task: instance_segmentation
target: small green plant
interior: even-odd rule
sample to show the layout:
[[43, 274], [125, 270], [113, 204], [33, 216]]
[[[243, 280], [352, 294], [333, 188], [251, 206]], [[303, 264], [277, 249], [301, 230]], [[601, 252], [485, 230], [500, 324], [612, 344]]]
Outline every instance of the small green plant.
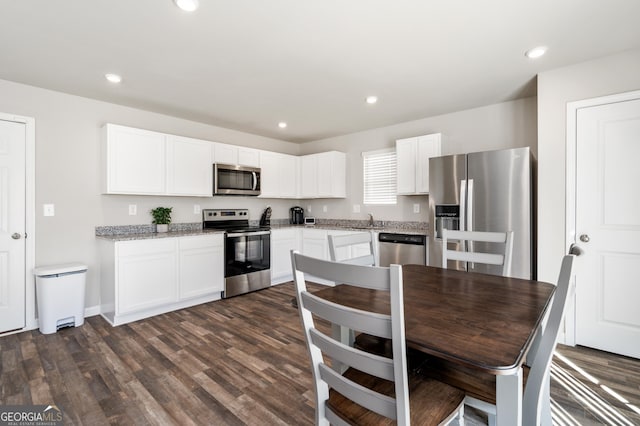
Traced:
[[151, 210], [150, 212], [153, 218], [152, 224], [167, 224], [167, 225], [171, 223], [171, 216], [172, 208], [162, 207], [158, 207]]

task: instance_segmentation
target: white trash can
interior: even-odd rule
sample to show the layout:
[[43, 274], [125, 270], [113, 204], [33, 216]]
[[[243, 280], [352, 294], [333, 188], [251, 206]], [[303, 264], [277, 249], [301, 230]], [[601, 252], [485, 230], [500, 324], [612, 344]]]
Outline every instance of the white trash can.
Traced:
[[34, 268], [34, 274], [36, 278], [36, 293], [38, 309], [39, 327], [41, 333], [46, 334], [54, 333], [61, 328], [71, 326], [77, 327], [83, 325], [84, 320], [85, 287], [87, 266], [79, 263], [67, 264]]

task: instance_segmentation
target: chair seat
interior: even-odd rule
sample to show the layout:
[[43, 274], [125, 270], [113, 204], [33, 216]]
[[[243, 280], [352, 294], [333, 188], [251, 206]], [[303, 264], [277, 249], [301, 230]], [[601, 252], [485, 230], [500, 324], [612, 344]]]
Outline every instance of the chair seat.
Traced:
[[[422, 377], [410, 373], [409, 378], [410, 412], [411, 423], [417, 425], [438, 425], [448, 420], [455, 415], [462, 404], [465, 396], [464, 392], [454, 387], [430, 378]], [[335, 413], [348, 423], [354, 425], [392, 425], [396, 422], [366, 409], [346, 398], [334, 390], [330, 390], [329, 397], [327, 404]], [[394, 397], [394, 382], [383, 380], [351, 368], [345, 372], [344, 376], [359, 384], [389, 396]]]
[[[424, 377], [437, 380], [460, 389], [466, 393], [466, 395], [494, 405], [496, 404], [496, 376], [488, 373], [483, 373], [478, 370], [456, 364], [452, 362], [432, 357], [425, 356], [425, 361], [420, 365], [420, 370], [416, 373]], [[523, 387], [526, 383], [530, 368], [524, 365], [523, 376]]]

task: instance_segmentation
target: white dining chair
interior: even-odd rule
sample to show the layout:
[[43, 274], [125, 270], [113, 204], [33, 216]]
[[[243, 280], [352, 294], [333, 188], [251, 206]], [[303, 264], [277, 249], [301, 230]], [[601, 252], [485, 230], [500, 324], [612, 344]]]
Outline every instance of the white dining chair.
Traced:
[[[451, 260], [502, 266], [502, 276], [510, 276], [512, 259], [513, 245], [513, 231], [497, 232], [462, 231], [442, 229], [442, 267], [447, 269], [448, 261]], [[500, 253], [488, 253], [474, 250], [474, 242], [487, 243], [503, 244], [504, 251]], [[458, 240], [465, 249], [459, 251], [448, 249], [448, 242], [452, 240]]]
[[[563, 259], [557, 285], [547, 319], [546, 325], [542, 330], [537, 344], [530, 349], [530, 367], [525, 365], [523, 375], [524, 390], [523, 399], [523, 425], [530, 426], [551, 425], [551, 418], [549, 389], [550, 367], [558, 336], [561, 322], [565, 312], [567, 303], [574, 259], [575, 255], [566, 255]], [[489, 417], [489, 424], [494, 426], [496, 418], [496, 402], [495, 375], [481, 374], [474, 370], [460, 367], [451, 363], [433, 358], [428, 361], [421, 373], [425, 375], [455, 386], [466, 392], [465, 405], [471, 406], [487, 413]]]
[[[316, 403], [316, 425], [345, 425], [350, 424], [369, 425], [384, 425], [389, 424], [408, 425], [412, 422], [417, 425], [445, 424], [462, 414], [464, 393], [453, 387], [432, 379], [410, 375], [407, 370], [404, 317], [402, 274], [402, 266], [396, 265], [386, 268], [346, 264], [311, 258], [292, 250], [291, 257], [300, 316], [311, 361]], [[305, 279], [306, 274], [332, 281], [389, 293], [391, 315], [360, 310], [320, 298], [307, 291]], [[393, 359], [366, 352], [344, 344], [319, 330], [315, 325], [314, 315], [332, 323], [392, 340]], [[326, 358], [348, 367], [342, 375], [325, 362]]]
[[[330, 260], [344, 263], [371, 266], [377, 266], [377, 252], [373, 231], [369, 232], [360, 232], [351, 234], [339, 235], [328, 235]], [[354, 251], [360, 248], [364, 249], [366, 246], [368, 250], [363, 250], [364, 254], [357, 255]], [[341, 256], [346, 250], [351, 256]]]

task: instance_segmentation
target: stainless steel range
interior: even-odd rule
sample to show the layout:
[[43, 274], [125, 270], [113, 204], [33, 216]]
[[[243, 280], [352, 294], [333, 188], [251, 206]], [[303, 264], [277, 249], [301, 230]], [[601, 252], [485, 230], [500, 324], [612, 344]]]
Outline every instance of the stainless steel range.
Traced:
[[203, 228], [225, 230], [225, 287], [222, 297], [226, 298], [269, 287], [271, 283], [270, 270], [270, 228], [263, 226], [249, 226], [249, 211], [245, 209], [203, 209]]

